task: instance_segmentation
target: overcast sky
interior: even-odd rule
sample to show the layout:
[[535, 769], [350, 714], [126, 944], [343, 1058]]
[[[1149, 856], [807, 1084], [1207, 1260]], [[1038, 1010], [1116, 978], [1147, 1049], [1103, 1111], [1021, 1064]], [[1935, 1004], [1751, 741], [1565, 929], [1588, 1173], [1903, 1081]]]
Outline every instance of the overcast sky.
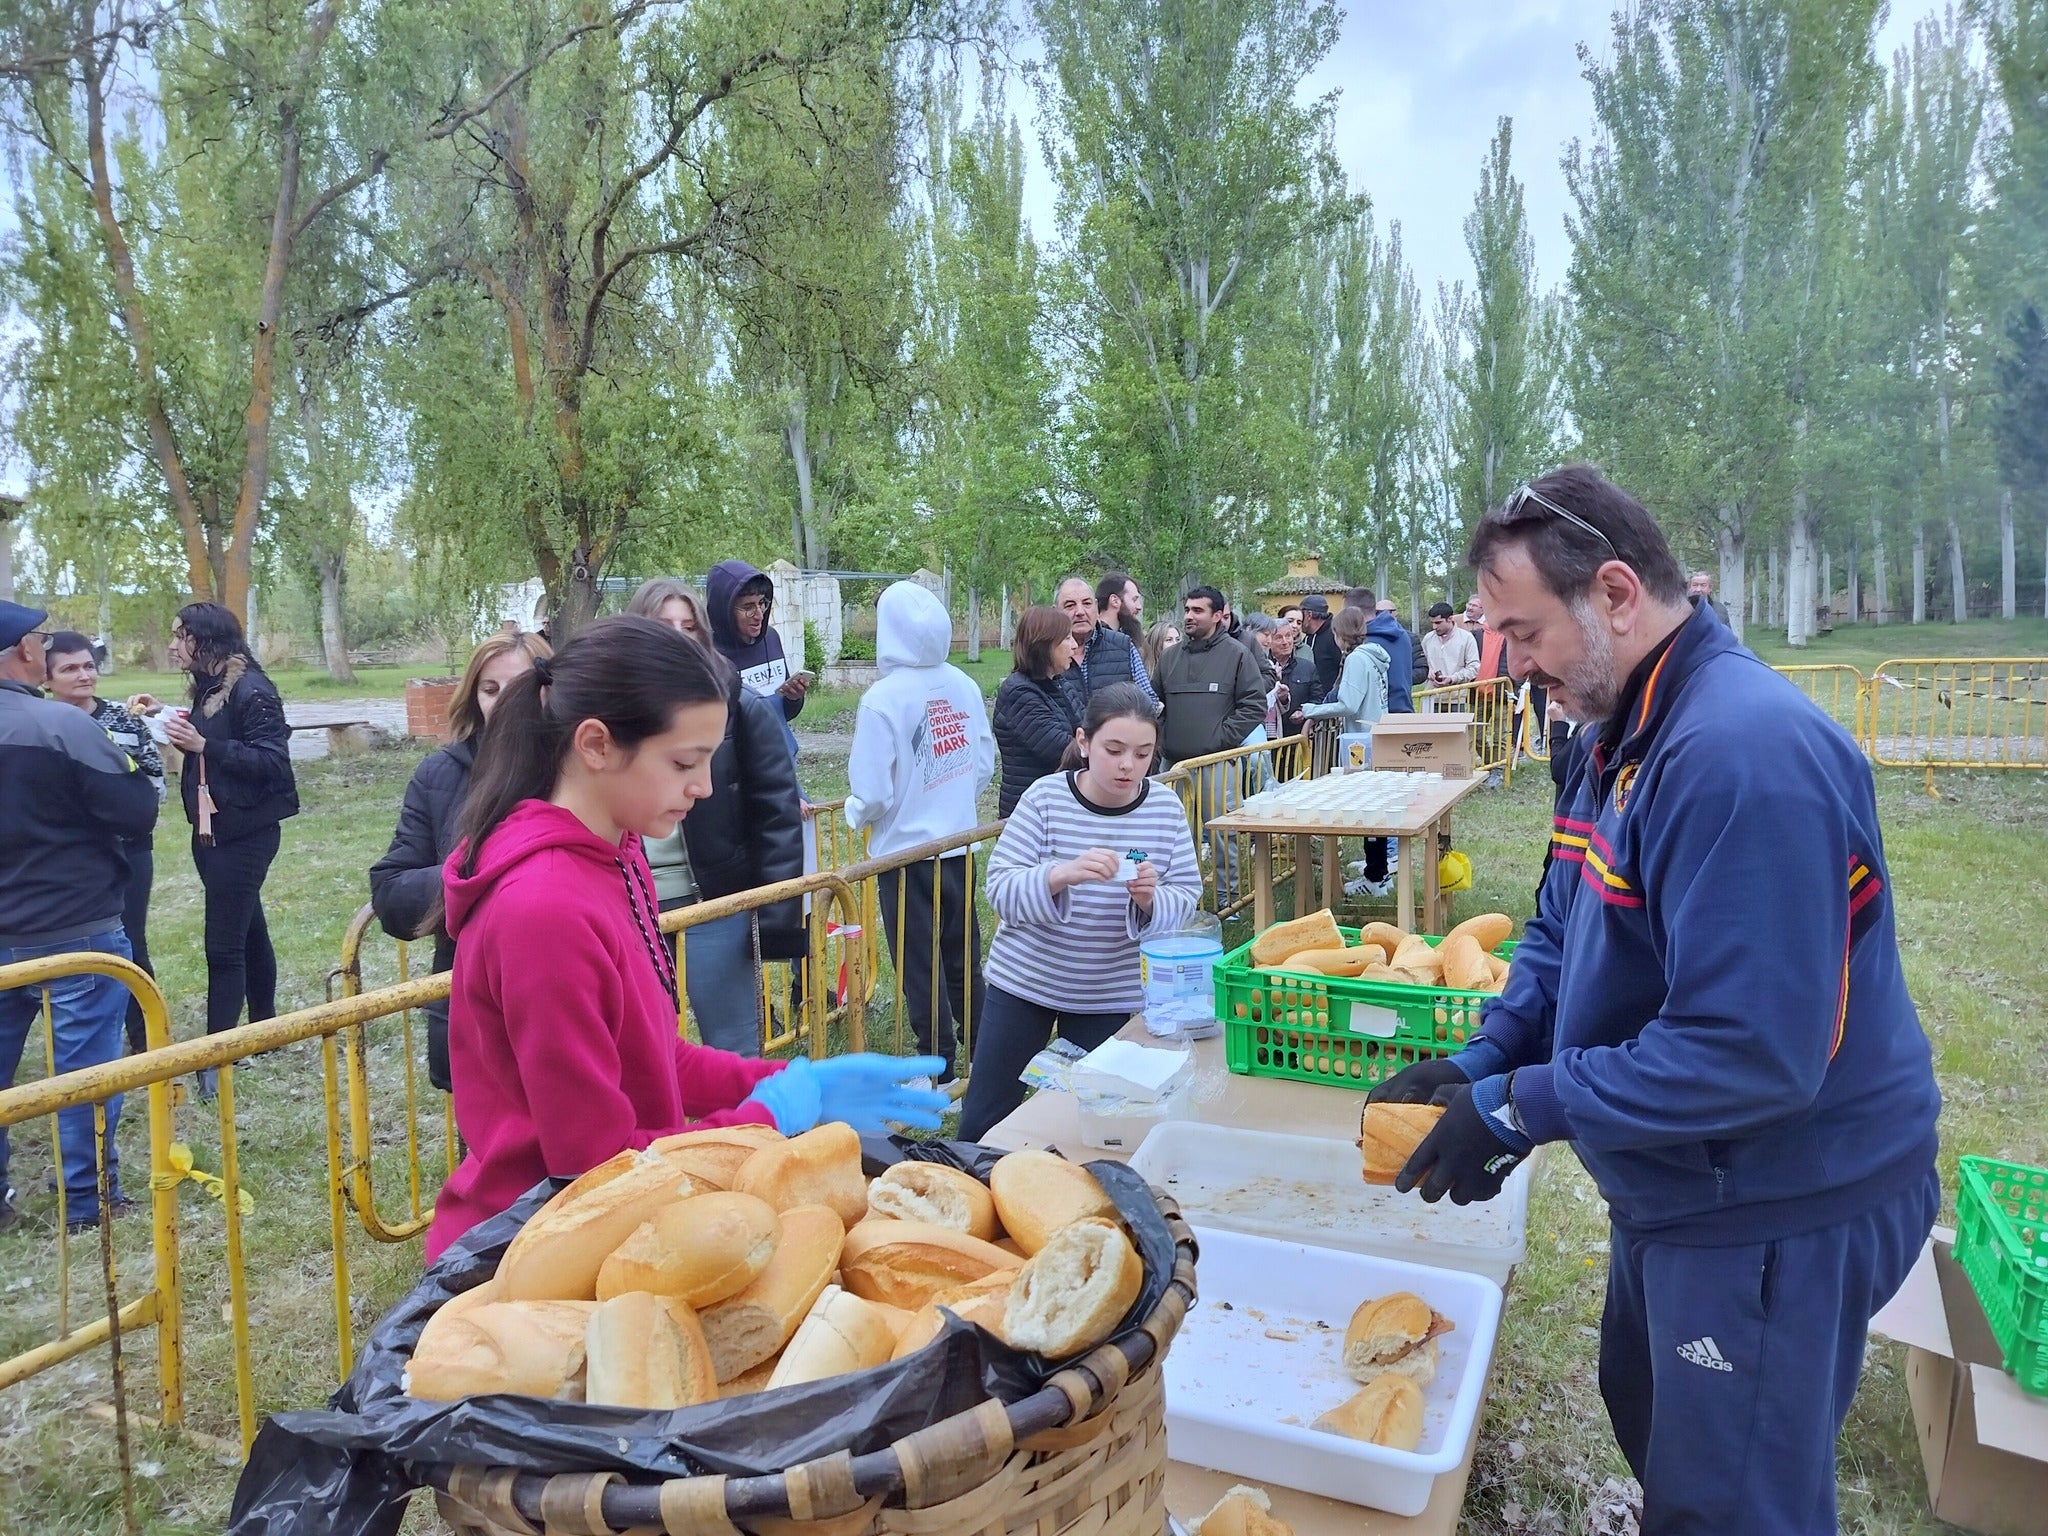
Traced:
[[[1546, 288], [1562, 281], [1570, 252], [1564, 224], [1569, 201], [1560, 159], [1571, 138], [1590, 136], [1591, 100], [1576, 51], [1582, 40], [1601, 58], [1608, 52], [1613, 0], [1350, 0], [1336, 46], [1303, 88], [1310, 98], [1336, 89], [1335, 144], [1348, 180], [1371, 197], [1376, 228], [1400, 221], [1406, 257], [1417, 274], [1426, 305], [1433, 305], [1438, 282], [1471, 278], [1461, 225], [1472, 205], [1482, 161], [1501, 115], [1514, 118], [1513, 171], [1524, 183], [1540, 281]], [[1025, 193], [1040, 244], [1051, 244], [1056, 228], [1050, 175], [1039, 161]], [[1877, 56], [1887, 64], [1927, 6], [1908, 0], [1880, 30]], [[1027, 117], [1036, 107], [1026, 82], [1013, 98]], [[1037, 153], [1036, 123], [1027, 121], [1026, 136]]]

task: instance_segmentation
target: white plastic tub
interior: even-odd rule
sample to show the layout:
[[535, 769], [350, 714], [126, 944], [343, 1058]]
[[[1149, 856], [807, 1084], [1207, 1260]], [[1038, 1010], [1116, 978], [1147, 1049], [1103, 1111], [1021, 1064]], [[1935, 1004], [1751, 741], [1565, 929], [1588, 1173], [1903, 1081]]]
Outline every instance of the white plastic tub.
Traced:
[[1529, 1167], [1519, 1167], [1493, 1201], [1461, 1207], [1445, 1200], [1432, 1205], [1415, 1195], [1363, 1183], [1359, 1151], [1349, 1142], [1172, 1120], [1152, 1128], [1129, 1164], [1149, 1182], [1172, 1195], [1191, 1224], [1473, 1272], [1504, 1286], [1525, 1251]]
[[[1197, 1227], [1199, 1299], [1165, 1359], [1168, 1448], [1174, 1460], [1406, 1516], [1418, 1515], [1428, 1503], [1435, 1477], [1458, 1467], [1472, 1441], [1503, 1305], [1500, 1287], [1478, 1275]], [[1309, 1428], [1315, 1417], [1344, 1402], [1360, 1388], [1342, 1367], [1343, 1332], [1360, 1301], [1403, 1289], [1415, 1293], [1455, 1323], [1440, 1339], [1438, 1373], [1426, 1388], [1423, 1436], [1414, 1452], [1394, 1450]]]

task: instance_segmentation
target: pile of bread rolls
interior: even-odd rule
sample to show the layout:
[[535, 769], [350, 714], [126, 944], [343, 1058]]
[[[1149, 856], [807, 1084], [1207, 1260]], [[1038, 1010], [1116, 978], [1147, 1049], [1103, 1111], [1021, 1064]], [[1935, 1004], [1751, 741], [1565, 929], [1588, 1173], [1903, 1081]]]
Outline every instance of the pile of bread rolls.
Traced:
[[1389, 923], [1374, 922], [1360, 930], [1358, 943], [1347, 943], [1330, 910], [1326, 909], [1267, 929], [1252, 946], [1251, 961], [1257, 968], [1325, 977], [1345, 977], [1497, 994], [1505, 984], [1510, 964], [1491, 953], [1513, 933], [1513, 922], [1506, 914], [1488, 913], [1465, 920], [1434, 945]]
[[1018, 1348], [1056, 1359], [1082, 1352], [1109, 1337], [1142, 1290], [1143, 1265], [1109, 1198], [1090, 1173], [1049, 1152], [1013, 1152], [996, 1163], [989, 1184], [939, 1163], [900, 1163], [871, 1182], [863, 1175], [859, 1138], [836, 1122], [789, 1139], [764, 1126], [689, 1131], [606, 1161], [549, 1199], [511, 1242], [493, 1279], [443, 1305], [424, 1327], [404, 1379], [410, 1396], [439, 1402], [494, 1391], [645, 1409], [672, 1409], [872, 1368], [932, 1343], [944, 1330], [943, 1307]]

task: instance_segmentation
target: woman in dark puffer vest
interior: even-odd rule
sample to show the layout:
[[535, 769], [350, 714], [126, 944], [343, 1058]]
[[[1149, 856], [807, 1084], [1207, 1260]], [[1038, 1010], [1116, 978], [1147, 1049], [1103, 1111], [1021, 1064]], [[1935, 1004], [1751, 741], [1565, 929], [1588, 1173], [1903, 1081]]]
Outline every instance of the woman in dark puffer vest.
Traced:
[[[399, 820], [388, 850], [369, 870], [372, 904], [381, 925], [392, 937], [409, 940], [433, 935], [433, 974], [451, 970], [455, 947], [441, 926], [443, 890], [442, 869], [455, 844], [457, 825], [468, 794], [470, 774], [483, 731], [499, 697], [511, 682], [529, 671], [535, 658], [553, 655], [547, 641], [538, 634], [517, 632], [496, 634], [476, 646], [450, 703], [450, 743], [421, 761], [405, 790]], [[426, 1006], [429, 1077], [436, 1088], [451, 1091], [447, 1036], [449, 1004], [445, 1000]]]
[[1080, 725], [1083, 708], [1071, 671], [1078, 653], [1066, 615], [1051, 606], [1034, 606], [1020, 617], [1013, 645], [1015, 668], [999, 687], [994, 703], [992, 724], [1000, 756], [999, 816], [1007, 818], [1029, 785], [1057, 770]]
[[[191, 675], [191, 709], [165, 722], [166, 739], [185, 754], [180, 773], [181, 798], [193, 831], [193, 858], [204, 892], [204, 949], [208, 968], [207, 1033], [235, 1028], [246, 1004], [251, 1023], [275, 1016], [276, 962], [261, 901], [261, 888], [281, 843], [280, 824], [300, 809], [288, 747], [290, 732], [279, 693], [249, 650], [240, 622], [227, 607], [197, 602], [180, 610], [173, 628], [171, 653], [174, 664]], [[202, 1075], [201, 1092], [210, 1092], [212, 1082]]]

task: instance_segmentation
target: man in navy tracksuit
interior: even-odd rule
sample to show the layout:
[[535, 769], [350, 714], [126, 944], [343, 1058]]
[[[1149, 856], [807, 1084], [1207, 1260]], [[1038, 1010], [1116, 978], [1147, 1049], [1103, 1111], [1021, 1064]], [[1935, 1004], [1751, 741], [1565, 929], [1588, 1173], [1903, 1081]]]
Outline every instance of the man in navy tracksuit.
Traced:
[[1834, 1447], [1859, 1377], [1868, 1318], [1896, 1291], [1926, 1238], [1939, 1203], [1932, 1056], [1903, 982], [1870, 768], [1850, 736], [1738, 642], [1707, 606], [1689, 604], [1682, 573], [1645, 509], [1588, 466], [1568, 466], [1522, 489], [1482, 520], [1470, 547], [1490, 624], [1504, 633], [1511, 676], [1540, 683], [1589, 733], [1558, 802], [1549, 868], [1505, 990], [1463, 1051], [1398, 1073], [1373, 1097], [1441, 1102], [1446, 1112], [1400, 1174], [1396, 1187], [1461, 1202], [1489, 1198], [1536, 1143], [1570, 1140], [1608, 1201], [1612, 1228], [1599, 1380], [1619, 1445], [1643, 1484], [1645, 1535], [1818, 1536], [1836, 1531]]

